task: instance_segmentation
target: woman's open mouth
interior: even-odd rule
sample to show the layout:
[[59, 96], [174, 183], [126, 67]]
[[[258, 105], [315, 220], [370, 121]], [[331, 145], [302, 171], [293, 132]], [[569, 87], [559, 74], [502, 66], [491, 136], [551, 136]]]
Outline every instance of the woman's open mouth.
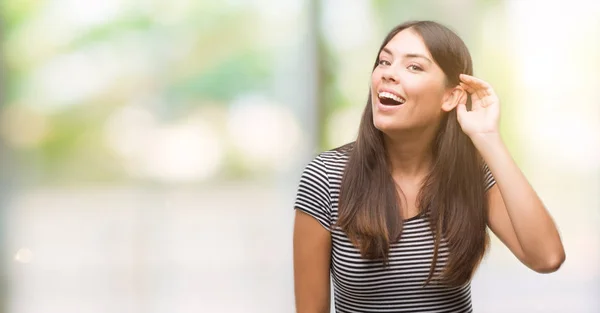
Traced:
[[378, 97], [381, 104], [393, 106], [400, 105], [404, 104], [407, 101], [403, 98], [388, 92], [379, 92]]

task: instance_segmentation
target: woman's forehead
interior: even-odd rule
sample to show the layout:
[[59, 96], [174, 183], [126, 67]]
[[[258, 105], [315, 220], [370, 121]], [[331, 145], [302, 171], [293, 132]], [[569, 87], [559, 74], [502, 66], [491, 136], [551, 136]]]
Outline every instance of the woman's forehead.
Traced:
[[414, 31], [410, 29], [405, 29], [397, 34], [386, 44], [382, 50], [382, 53], [389, 53], [400, 56], [410, 54], [422, 54], [430, 57], [431, 56], [422, 38]]

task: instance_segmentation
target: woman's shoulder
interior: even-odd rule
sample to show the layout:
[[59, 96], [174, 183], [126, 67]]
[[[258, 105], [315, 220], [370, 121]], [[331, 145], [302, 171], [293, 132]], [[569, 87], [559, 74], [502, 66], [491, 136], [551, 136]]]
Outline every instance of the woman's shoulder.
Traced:
[[306, 163], [302, 173], [303, 178], [317, 179], [321, 181], [328, 181], [333, 177], [338, 177], [342, 175], [346, 166], [352, 146], [352, 143], [350, 143], [339, 147], [317, 153], [311, 160]]
[[314, 162], [322, 163], [323, 166], [329, 171], [335, 171], [340, 169], [344, 167], [348, 160], [353, 146], [353, 142], [328, 150], [320, 152], [313, 161]]

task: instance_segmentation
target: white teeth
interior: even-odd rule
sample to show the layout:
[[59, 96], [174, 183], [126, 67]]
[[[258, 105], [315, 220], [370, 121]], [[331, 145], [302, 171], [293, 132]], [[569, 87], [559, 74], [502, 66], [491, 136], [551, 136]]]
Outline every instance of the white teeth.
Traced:
[[380, 92], [379, 95], [379, 97], [382, 97], [392, 99], [395, 101], [400, 102], [398, 103], [402, 104], [406, 101], [405, 100], [391, 93], [387, 92]]

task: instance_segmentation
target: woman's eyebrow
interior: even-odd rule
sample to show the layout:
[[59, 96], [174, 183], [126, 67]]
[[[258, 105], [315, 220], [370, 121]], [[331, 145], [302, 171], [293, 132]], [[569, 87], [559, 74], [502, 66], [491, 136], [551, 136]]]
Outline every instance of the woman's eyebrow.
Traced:
[[[428, 62], [429, 63], [433, 63], [429, 58], [422, 54], [416, 53], [407, 53], [402, 56], [405, 58], [417, 58], [422, 59]], [[385, 46], [382, 50], [382, 52], [387, 53], [385, 54], [393, 55], [392, 51], [386, 47]]]
[[424, 55], [416, 53], [408, 53], [403, 55], [405, 56], [403, 57], [408, 58], [419, 58], [424, 60], [428, 62], [428, 63], [432, 63], [432, 61]]

